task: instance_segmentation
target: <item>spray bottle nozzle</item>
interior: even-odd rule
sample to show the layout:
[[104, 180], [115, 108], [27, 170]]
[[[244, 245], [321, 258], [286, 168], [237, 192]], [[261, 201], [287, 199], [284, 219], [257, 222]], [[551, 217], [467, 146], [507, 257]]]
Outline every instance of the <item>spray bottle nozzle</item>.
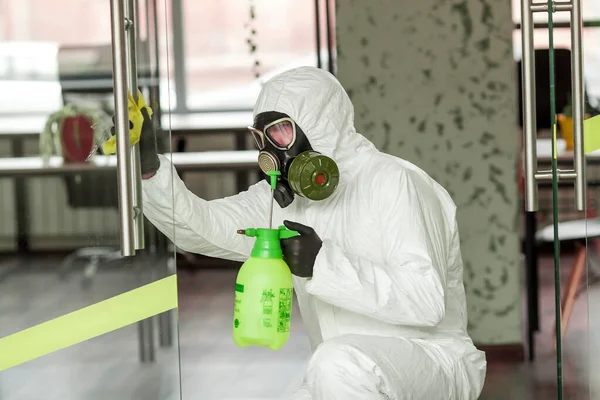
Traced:
[[281, 172], [278, 170], [271, 170], [266, 173], [270, 176], [270, 185], [272, 190], [275, 190], [277, 181], [277, 177], [281, 175]]
[[245, 235], [249, 237], [253, 237], [257, 236], [257, 229], [255, 228], [246, 228], [248, 229], [243, 229], [237, 230], [237, 233], [240, 234]]

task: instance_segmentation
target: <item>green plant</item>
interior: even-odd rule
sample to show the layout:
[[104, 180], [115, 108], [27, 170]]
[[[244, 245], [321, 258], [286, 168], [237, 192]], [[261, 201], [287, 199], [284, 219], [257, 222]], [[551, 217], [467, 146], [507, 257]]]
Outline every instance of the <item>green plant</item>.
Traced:
[[40, 154], [45, 163], [52, 156], [63, 156], [62, 129], [64, 120], [69, 117], [75, 117], [79, 115], [83, 115], [91, 120], [94, 131], [94, 145], [90, 156], [94, 155], [99, 148], [111, 137], [110, 128], [110, 117], [100, 109], [95, 109], [70, 103], [48, 116], [45, 126], [40, 134], [39, 143], [39, 148]]
[[255, 26], [256, 14], [255, 9], [254, 0], [250, 0], [250, 19], [245, 28], [249, 29], [249, 36], [246, 41], [249, 47], [250, 56], [254, 56], [254, 59], [252, 69], [254, 75], [257, 79], [260, 75], [260, 71], [259, 69], [260, 65], [257, 55], [257, 45], [256, 40], [257, 32]]

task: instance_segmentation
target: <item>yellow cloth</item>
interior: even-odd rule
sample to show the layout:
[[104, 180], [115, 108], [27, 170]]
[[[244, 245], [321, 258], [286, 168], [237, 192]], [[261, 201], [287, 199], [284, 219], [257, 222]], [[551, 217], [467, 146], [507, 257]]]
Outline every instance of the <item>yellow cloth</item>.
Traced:
[[[143, 123], [143, 116], [141, 112], [142, 108], [146, 108], [150, 117], [152, 117], [152, 110], [146, 103], [142, 94], [138, 89], [138, 98], [137, 105], [130, 91], [128, 91], [128, 108], [129, 120], [133, 123], [133, 127], [130, 131], [130, 142], [132, 146], [139, 142]], [[110, 139], [103, 144], [103, 151], [105, 155], [115, 154], [117, 150], [116, 147], [116, 135], [113, 135]]]

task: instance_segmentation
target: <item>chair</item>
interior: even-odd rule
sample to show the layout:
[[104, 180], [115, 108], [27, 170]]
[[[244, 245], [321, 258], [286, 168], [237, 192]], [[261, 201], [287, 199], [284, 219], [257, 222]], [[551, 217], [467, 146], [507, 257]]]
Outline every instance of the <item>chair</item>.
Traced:
[[[563, 338], [567, 330], [569, 320], [578, 294], [578, 290], [584, 278], [587, 262], [587, 247], [586, 240], [600, 238], [600, 220], [596, 219], [586, 219], [561, 222], [558, 225], [558, 236], [561, 243], [570, 241], [575, 242], [576, 249], [573, 264], [571, 265], [569, 275], [561, 301], [561, 335]], [[554, 240], [554, 228], [552, 224], [536, 232], [536, 240], [540, 243], [552, 243]], [[598, 260], [592, 257], [594, 253], [590, 253], [590, 269], [598, 274], [600, 267]], [[594, 244], [597, 251], [599, 242], [594, 239]]]
[[[92, 171], [65, 177], [64, 179], [69, 206], [75, 209], [89, 208], [118, 209], [117, 171]], [[100, 265], [123, 258], [118, 247], [104, 246], [94, 246], [81, 248], [67, 256], [63, 261], [59, 270], [60, 278], [66, 278], [75, 261], [82, 259], [87, 261], [83, 268], [82, 286], [89, 287]]]
[[[111, 209], [118, 210], [117, 172], [113, 170], [92, 170], [65, 176], [64, 180], [69, 206], [74, 209], [91, 208]], [[62, 156], [65, 163], [84, 164], [95, 145], [98, 138], [94, 129], [93, 122], [89, 116], [82, 114], [61, 116], [57, 135], [60, 139]], [[76, 260], [83, 259], [87, 260], [83, 270], [83, 276], [82, 283], [84, 287], [90, 285], [99, 265], [122, 258], [118, 247], [97, 246], [99, 247], [87, 247], [79, 249], [65, 258], [59, 269], [60, 278], [65, 278]]]

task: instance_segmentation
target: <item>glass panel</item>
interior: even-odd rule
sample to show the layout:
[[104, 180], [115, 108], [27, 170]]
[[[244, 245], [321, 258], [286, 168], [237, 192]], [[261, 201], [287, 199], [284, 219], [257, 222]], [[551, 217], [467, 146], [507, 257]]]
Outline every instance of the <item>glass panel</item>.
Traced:
[[[587, 154], [588, 212], [587, 210], [586, 232], [587, 266], [583, 280], [585, 280], [582, 297], [587, 294], [588, 311], [588, 338], [589, 342], [588, 355], [588, 371], [585, 375], [589, 382], [589, 399], [600, 399], [600, 307], [600, 288], [598, 284], [600, 275], [600, 227], [598, 218], [600, 211], [598, 207], [600, 196], [599, 186], [600, 182], [600, 152], [596, 150]], [[594, 78], [595, 85], [590, 85], [588, 96], [591, 104], [586, 107], [586, 118], [600, 118], [600, 89], [600, 75], [597, 75], [600, 62], [600, 53], [598, 46], [600, 35], [600, 23], [594, 31], [593, 36], [587, 39], [592, 46], [585, 44], [584, 56], [589, 59], [594, 58], [596, 62], [594, 67], [585, 66], [588, 70], [594, 68], [594, 72], [589, 74], [590, 78]], [[598, 129], [591, 130], [586, 126], [585, 135], [589, 137], [600, 135]], [[600, 16], [595, 19], [600, 21]]]
[[[110, 136], [111, 118], [114, 112], [110, 1], [67, 0], [57, 3], [40, 0], [12, 1], [0, 13], [0, 92], [12, 94], [0, 99], [0, 304], [0, 396], [3, 400], [32, 399], [180, 399], [179, 355], [175, 254], [172, 243], [146, 220], [144, 233], [145, 247], [132, 257], [122, 257], [117, 182], [116, 156], [103, 154], [102, 144]], [[164, 0], [139, 0], [136, 51], [139, 85], [147, 102], [162, 125], [164, 150], [170, 153], [169, 100], [167, 55], [166, 6]], [[166, 224], [173, 220], [167, 215]]]
[[[588, 27], [583, 29], [583, 42], [584, 76], [587, 93], [594, 104], [597, 105], [597, 98], [600, 98], [600, 46], [596, 45], [600, 42], [600, 28]], [[554, 28], [554, 45], [555, 49], [571, 49], [570, 28]], [[534, 41], [536, 49], [548, 49], [548, 29], [541, 28], [534, 31]], [[514, 57], [516, 61], [521, 60], [521, 35], [520, 30], [513, 31], [513, 45]], [[558, 109], [559, 113], [562, 110]], [[600, 21], [600, 14], [598, 18]]]
[[[193, 110], [251, 110], [261, 87], [260, 82], [285, 70], [302, 65], [317, 66], [315, 12], [315, 0], [260, 0], [241, 3], [237, 0], [214, 0], [202, 2], [191, 0], [183, 0], [183, 14], [182, 33], [184, 45], [183, 60], [185, 67], [185, 81], [176, 90], [186, 90], [187, 108]], [[326, 3], [320, 1], [320, 47], [323, 66], [327, 67]], [[330, 26], [334, 27], [334, 0], [328, 0], [330, 7]], [[331, 34], [332, 45], [335, 50], [335, 34]], [[177, 26], [173, 33], [177, 36]], [[180, 92], [177, 97], [181, 99]]]
[[[574, 199], [574, 182], [570, 180], [557, 181], [558, 170], [573, 170], [573, 137], [571, 93], [572, 89], [571, 54], [571, 31], [569, 27], [570, 12], [554, 13], [550, 24], [547, 13], [534, 13], [533, 19], [539, 26], [534, 31], [537, 124], [538, 132], [537, 171], [553, 170], [553, 180], [539, 182], [539, 211], [535, 213], [538, 228], [536, 237], [539, 246], [550, 251], [539, 254], [539, 295], [540, 321], [537, 337], [536, 360], [538, 365], [530, 376], [535, 382], [536, 393], [544, 397], [561, 399], [588, 398], [590, 388], [598, 384], [599, 368], [594, 369], [593, 361], [600, 353], [595, 351], [594, 310], [591, 287], [586, 287], [587, 263], [590, 252], [586, 252], [589, 224], [594, 216], [594, 192], [590, 190], [586, 199], [587, 211], [576, 211]], [[599, 28], [585, 27], [582, 34], [583, 76], [587, 103], [586, 112], [592, 112], [593, 107], [597, 107], [600, 94], [600, 52], [597, 45], [600, 32]], [[600, 20], [600, 7], [597, 1], [581, 0], [584, 21], [593, 26], [595, 20]], [[522, 56], [520, 26], [513, 34], [514, 56], [519, 68]], [[512, 0], [513, 22], [520, 22], [521, 0]], [[588, 162], [587, 176], [588, 182], [598, 179], [590, 158]], [[557, 125], [557, 135], [552, 135], [555, 121]], [[547, 1], [534, 0], [535, 4], [547, 4]]]
[[588, 156], [588, 178], [589, 207], [587, 224], [586, 228], [587, 238], [587, 265], [586, 274], [583, 278], [585, 285], [584, 290], [588, 293], [583, 293], [581, 296], [587, 295], [587, 301], [589, 305], [588, 313], [589, 323], [588, 331], [589, 341], [589, 371], [586, 375], [589, 381], [589, 399], [600, 399], [600, 309], [598, 305], [600, 301], [600, 288], [598, 284], [598, 278], [600, 275], [600, 249], [598, 215], [599, 211], [598, 206], [600, 198], [600, 191], [598, 185], [600, 181], [600, 154], [594, 152]]
[[[581, 0], [583, 17], [584, 21], [595, 20], [600, 19], [600, 4], [594, 0]], [[518, 24], [521, 20], [520, 8], [521, 0], [512, 0], [513, 21]], [[556, 12], [553, 18], [554, 22], [566, 22], [570, 20], [570, 14], [567, 12]], [[547, 23], [548, 19], [547, 13], [535, 13], [533, 17], [535, 23]], [[547, 4], [547, 1], [543, 0], [533, 0], [533, 4]]]

